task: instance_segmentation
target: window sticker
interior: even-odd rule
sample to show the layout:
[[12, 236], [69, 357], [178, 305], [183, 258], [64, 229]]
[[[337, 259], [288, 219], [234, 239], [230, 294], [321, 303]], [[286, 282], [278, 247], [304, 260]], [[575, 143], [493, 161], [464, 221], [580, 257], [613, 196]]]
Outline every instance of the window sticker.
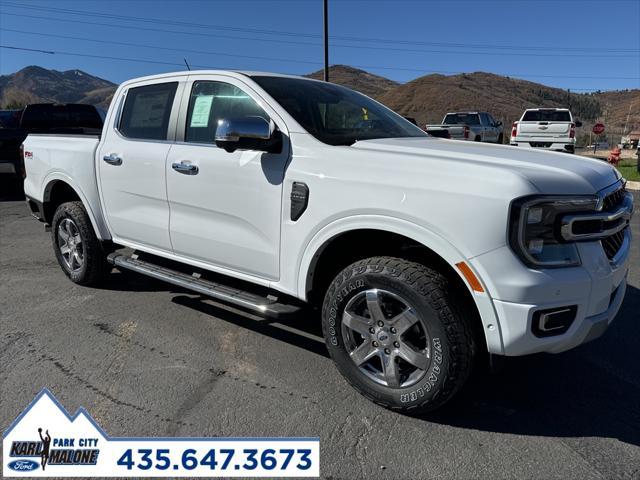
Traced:
[[139, 93], [135, 98], [129, 126], [132, 128], [156, 128], [161, 126], [171, 92], [167, 91], [161, 91], [157, 92], [153, 92]]
[[202, 95], [195, 98], [194, 106], [193, 107], [190, 125], [191, 128], [204, 128], [208, 127], [210, 111], [214, 95]]

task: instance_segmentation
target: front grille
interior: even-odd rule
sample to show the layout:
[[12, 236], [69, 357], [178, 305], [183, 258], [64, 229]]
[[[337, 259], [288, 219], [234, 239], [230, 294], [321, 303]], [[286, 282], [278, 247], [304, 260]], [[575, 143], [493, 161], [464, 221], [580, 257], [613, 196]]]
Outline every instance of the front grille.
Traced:
[[[609, 260], [612, 260], [619, 251], [624, 242], [625, 234], [626, 229], [618, 232], [608, 237], [601, 240], [602, 245], [606, 255]], [[623, 184], [621, 187], [604, 197], [602, 207], [602, 211], [614, 211], [620, 207], [623, 203], [625, 198], [626, 192], [625, 186]]]
[[604, 198], [602, 210], [607, 211], [614, 209], [620, 206], [623, 202], [626, 192], [624, 185], [617, 190], [609, 194]]
[[612, 260], [618, 252], [622, 246], [624, 242], [624, 238], [626, 229], [614, 234], [602, 240], [601, 242], [606, 255], [609, 260]]

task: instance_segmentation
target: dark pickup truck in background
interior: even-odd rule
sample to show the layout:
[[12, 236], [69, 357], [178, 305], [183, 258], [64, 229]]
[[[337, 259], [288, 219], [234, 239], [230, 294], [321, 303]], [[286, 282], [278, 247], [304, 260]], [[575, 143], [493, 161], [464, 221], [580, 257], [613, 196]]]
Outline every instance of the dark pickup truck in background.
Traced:
[[20, 179], [22, 174], [20, 147], [29, 133], [50, 133], [63, 134], [67, 133], [82, 134], [100, 134], [103, 124], [103, 116], [95, 106], [82, 104], [29, 104], [22, 110], [0, 110], [0, 174], [8, 174]]

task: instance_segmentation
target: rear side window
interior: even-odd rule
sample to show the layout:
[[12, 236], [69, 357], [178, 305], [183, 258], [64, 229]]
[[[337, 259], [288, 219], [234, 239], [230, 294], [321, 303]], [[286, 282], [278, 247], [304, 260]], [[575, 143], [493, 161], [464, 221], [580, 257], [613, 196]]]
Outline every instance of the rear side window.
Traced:
[[214, 143], [218, 123], [220, 119], [240, 118], [252, 116], [259, 116], [268, 121], [269, 117], [266, 113], [252, 98], [239, 88], [228, 83], [212, 81], [200, 81], [194, 83], [191, 94], [188, 108], [187, 121], [185, 131], [185, 141], [197, 143]]
[[571, 122], [571, 117], [569, 111], [543, 110], [533, 110], [529, 111], [526, 111], [523, 117], [522, 121], [534, 121], [557, 122]]
[[172, 82], [132, 88], [128, 91], [121, 117], [119, 128], [120, 133], [128, 138], [154, 140], [166, 140], [170, 115], [178, 83]]

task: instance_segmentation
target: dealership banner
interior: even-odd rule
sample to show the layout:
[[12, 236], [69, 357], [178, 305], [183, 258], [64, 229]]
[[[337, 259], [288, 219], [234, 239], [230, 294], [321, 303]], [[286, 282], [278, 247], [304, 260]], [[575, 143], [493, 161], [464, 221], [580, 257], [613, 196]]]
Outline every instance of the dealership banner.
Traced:
[[202, 438], [171, 438], [161, 437], [139, 438], [111, 438], [105, 433], [84, 408], [80, 408], [74, 415], [70, 415], [48, 390], [44, 389], [3, 434], [3, 476], [9, 477], [319, 477], [319, 438], [224, 438], [220, 437]]

